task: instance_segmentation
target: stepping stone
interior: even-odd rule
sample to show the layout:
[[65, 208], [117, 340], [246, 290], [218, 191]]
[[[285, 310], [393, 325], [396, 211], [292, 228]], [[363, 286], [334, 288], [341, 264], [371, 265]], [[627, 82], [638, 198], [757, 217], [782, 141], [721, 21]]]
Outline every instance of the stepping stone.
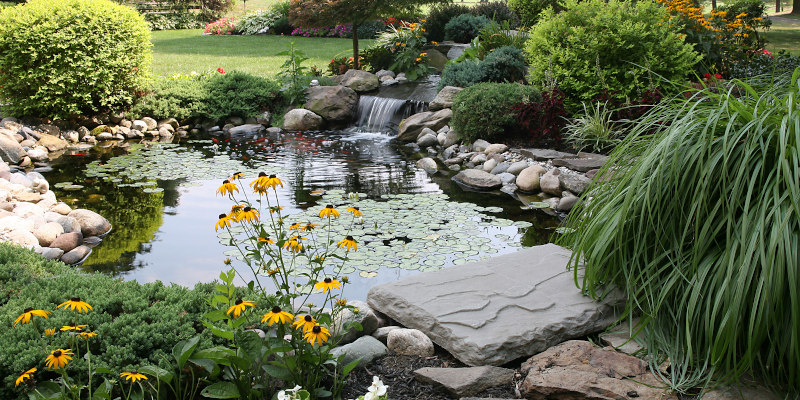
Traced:
[[554, 159], [559, 158], [565, 158], [576, 157], [576, 154], [562, 152], [550, 149], [524, 148], [526, 149], [515, 149], [514, 151], [524, 156], [532, 159], [538, 161], [545, 161]]
[[621, 302], [620, 295], [610, 295], [599, 303], [582, 294], [575, 284], [573, 272], [565, 269], [572, 252], [555, 244], [547, 244], [486, 260], [415, 275], [390, 283], [375, 286], [368, 292], [367, 301], [372, 308], [385, 314], [406, 327], [418, 329], [461, 361], [470, 366], [501, 365], [516, 359], [538, 353], [556, 344], [603, 330], [617, 320], [612, 306]]
[[553, 159], [552, 162], [554, 166], [563, 166], [575, 171], [586, 172], [594, 169], [598, 169], [602, 167], [607, 160], [604, 158], [561, 158], [557, 159]]
[[414, 371], [414, 375], [417, 380], [421, 382], [431, 384], [439, 388], [443, 389], [454, 397], [468, 396], [476, 394], [493, 387], [511, 385], [514, 375], [514, 371], [510, 369], [490, 366], [480, 366], [482, 367], [458, 368], [434, 368], [428, 367], [419, 369]]

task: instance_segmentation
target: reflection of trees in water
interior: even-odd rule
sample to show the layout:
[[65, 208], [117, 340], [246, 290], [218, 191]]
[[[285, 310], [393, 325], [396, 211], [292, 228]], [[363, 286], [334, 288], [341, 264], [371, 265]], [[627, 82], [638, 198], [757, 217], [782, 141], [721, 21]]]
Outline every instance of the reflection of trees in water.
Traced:
[[173, 187], [163, 192], [155, 193], [143, 193], [140, 188], [119, 188], [107, 191], [104, 199], [92, 207], [99, 213], [107, 218], [113, 225], [113, 230], [92, 253], [82, 267], [83, 268], [115, 275], [143, 267], [142, 263], [135, 263], [135, 258], [138, 253], [146, 253], [150, 251], [150, 242], [162, 224], [165, 194], [169, 191], [170, 198], [174, 199], [172, 204], [177, 204], [177, 190]]

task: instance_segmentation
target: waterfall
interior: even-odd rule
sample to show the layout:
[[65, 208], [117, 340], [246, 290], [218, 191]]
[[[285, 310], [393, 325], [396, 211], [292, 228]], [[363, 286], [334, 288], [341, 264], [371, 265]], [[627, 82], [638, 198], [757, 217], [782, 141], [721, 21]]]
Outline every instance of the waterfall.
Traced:
[[374, 132], [389, 133], [397, 130], [399, 123], [405, 118], [416, 113], [422, 112], [426, 110], [427, 104], [419, 101], [370, 96], [361, 96], [359, 100], [356, 119], [357, 121], [356, 126], [358, 132]]

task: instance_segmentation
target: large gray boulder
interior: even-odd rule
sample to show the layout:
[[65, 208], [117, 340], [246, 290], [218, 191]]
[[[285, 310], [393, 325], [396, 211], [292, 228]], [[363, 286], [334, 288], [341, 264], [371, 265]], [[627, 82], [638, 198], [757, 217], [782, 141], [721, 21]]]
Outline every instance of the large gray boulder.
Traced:
[[448, 109], [444, 109], [435, 112], [429, 111], [415, 114], [407, 118], [400, 123], [397, 139], [404, 142], [416, 141], [421, 131], [426, 128], [436, 131], [448, 124], [452, 116], [452, 110]]
[[312, 111], [327, 121], [349, 121], [353, 119], [355, 115], [358, 102], [358, 96], [354, 90], [344, 86], [315, 86], [309, 88], [307, 92], [307, 101], [304, 108]]
[[232, 128], [228, 131], [228, 135], [232, 137], [250, 137], [259, 135], [265, 133], [266, 129], [263, 125], [259, 124], [246, 124], [238, 126]]
[[81, 233], [85, 236], [102, 236], [111, 230], [111, 225], [109, 221], [97, 213], [90, 210], [82, 209], [73, 209], [68, 215], [68, 216], [76, 219], [79, 223], [81, 227]]
[[5, 162], [13, 164], [17, 164], [26, 156], [26, 152], [20, 144], [15, 140], [9, 137], [0, 135], [0, 159]]
[[555, 244], [547, 244], [486, 260], [406, 277], [394, 282], [375, 286], [368, 292], [367, 301], [372, 308], [408, 327], [418, 329], [461, 361], [470, 366], [491, 365], [502, 365], [518, 358], [535, 354], [563, 341], [601, 331], [617, 320], [612, 308], [622, 299], [615, 292], [599, 303], [586, 296], [575, 285], [574, 272], [565, 268], [572, 252]]
[[554, 166], [563, 166], [572, 170], [583, 172], [587, 172], [593, 169], [599, 169], [606, 163], [606, 157], [602, 156], [594, 158], [561, 158], [553, 159], [552, 162]]
[[482, 170], [468, 169], [460, 172], [452, 178], [452, 180], [471, 189], [483, 191], [494, 190], [500, 188], [502, 185], [502, 180], [498, 177]]
[[519, 190], [523, 192], [532, 193], [538, 191], [540, 187], [540, 177], [547, 172], [542, 166], [535, 164], [522, 170], [517, 177], [515, 182]]
[[378, 89], [380, 85], [379, 78], [374, 74], [361, 70], [349, 69], [341, 79], [341, 85], [349, 88], [359, 93], [373, 91]]
[[283, 130], [290, 131], [318, 130], [323, 126], [324, 122], [323, 118], [310, 110], [304, 109], [294, 109], [287, 112], [284, 116], [282, 127]]
[[521, 149], [516, 149], [517, 152], [526, 157], [533, 159], [537, 161], [545, 161], [554, 159], [559, 158], [571, 157], [575, 157], [577, 155], [570, 153], [560, 152], [555, 150], [549, 149], [527, 148], [523, 148]]

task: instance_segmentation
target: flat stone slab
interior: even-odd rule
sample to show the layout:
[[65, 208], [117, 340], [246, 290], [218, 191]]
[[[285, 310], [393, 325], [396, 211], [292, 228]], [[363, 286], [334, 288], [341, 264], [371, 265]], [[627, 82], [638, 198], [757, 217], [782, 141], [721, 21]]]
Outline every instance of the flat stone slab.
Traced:
[[605, 158], [560, 158], [551, 160], [554, 166], [563, 166], [576, 171], [587, 172], [593, 169], [599, 169], [605, 164], [606, 160]]
[[515, 149], [515, 151], [524, 156], [533, 159], [537, 161], [545, 161], [559, 158], [563, 158], [576, 157], [576, 154], [562, 152], [550, 149], [524, 148]]
[[601, 304], [582, 294], [575, 285], [573, 272], [565, 268], [572, 252], [555, 244], [545, 244], [491, 259], [410, 276], [395, 282], [375, 286], [368, 292], [367, 301], [372, 308], [385, 314], [407, 327], [420, 330], [462, 362], [470, 366], [501, 365], [519, 358], [535, 354], [561, 342], [603, 330], [617, 320], [610, 305], [619, 302], [620, 297], [608, 296]]
[[505, 386], [511, 384], [515, 374], [514, 370], [499, 367], [489, 366], [479, 366], [481, 367], [458, 368], [434, 368], [428, 367], [419, 369], [414, 371], [415, 379], [421, 382], [431, 384], [444, 390], [454, 397], [460, 397], [474, 395], [492, 387]]

